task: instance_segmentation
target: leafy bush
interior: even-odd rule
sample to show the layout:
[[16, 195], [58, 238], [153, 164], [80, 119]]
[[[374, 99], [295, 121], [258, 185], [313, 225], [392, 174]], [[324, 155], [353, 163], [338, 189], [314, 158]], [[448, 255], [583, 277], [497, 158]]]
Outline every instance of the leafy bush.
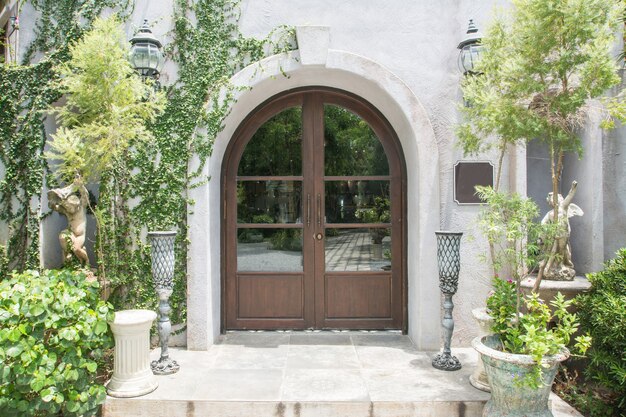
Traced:
[[298, 251], [302, 251], [302, 235], [300, 230], [294, 229], [284, 229], [279, 231], [278, 231], [271, 236], [270, 239], [271, 248], [275, 250]]
[[106, 396], [105, 388], [96, 382], [98, 368], [106, 349], [112, 347], [113, 343], [106, 323], [113, 318], [112, 307], [99, 299], [99, 286], [97, 282], [87, 282], [84, 273], [67, 269], [54, 271], [14, 273], [11, 277], [0, 282], [0, 416], [52, 416], [61, 414], [65, 416], [85, 416], [94, 415]]
[[274, 218], [268, 214], [263, 214], [253, 215], [252, 218], [252, 223], [267, 223], [269, 224], [274, 223]]
[[586, 374], [598, 382], [606, 389], [614, 394], [614, 415], [626, 416], [626, 247], [618, 251], [615, 258], [607, 262], [603, 271], [587, 275], [593, 287], [586, 293], [580, 295], [577, 299], [582, 328], [593, 336], [594, 343], [588, 354], [592, 365], [586, 368]]

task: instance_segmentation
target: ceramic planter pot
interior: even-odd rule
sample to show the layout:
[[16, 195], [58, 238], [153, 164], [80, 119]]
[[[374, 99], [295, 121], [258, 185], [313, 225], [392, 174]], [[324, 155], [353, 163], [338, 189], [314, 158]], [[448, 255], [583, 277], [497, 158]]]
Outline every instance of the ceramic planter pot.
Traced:
[[516, 378], [523, 377], [530, 372], [535, 363], [531, 356], [507, 353], [497, 349], [500, 343], [496, 335], [477, 337], [472, 342], [472, 346], [480, 353], [490, 385], [492, 395], [485, 406], [482, 417], [554, 417], [548, 406], [548, 401], [553, 381], [560, 363], [569, 357], [569, 351], [565, 348], [561, 353], [544, 357], [543, 364], [543, 375], [546, 384], [538, 389], [521, 386], [515, 383]]
[[[491, 327], [494, 321], [492, 317], [488, 313], [485, 307], [472, 309], [472, 315], [479, 325], [479, 337], [481, 338], [490, 334], [491, 332]], [[470, 384], [476, 388], [489, 393], [491, 391], [486, 373], [481, 359], [477, 364], [475, 370], [469, 378]]]

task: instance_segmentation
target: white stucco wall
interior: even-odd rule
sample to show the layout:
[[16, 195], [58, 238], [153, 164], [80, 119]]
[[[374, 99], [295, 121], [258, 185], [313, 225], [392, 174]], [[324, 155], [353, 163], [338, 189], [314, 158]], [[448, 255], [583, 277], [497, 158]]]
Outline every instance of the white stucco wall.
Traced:
[[[459, 290], [454, 298], [456, 327], [453, 339], [453, 345], [468, 345], [477, 330], [470, 313], [473, 308], [481, 306], [490, 287], [490, 275], [478, 255], [486, 251], [486, 243], [475, 229], [474, 219], [481, 208], [477, 206], [459, 206], [453, 200], [453, 166], [458, 160], [466, 159], [455, 145], [454, 127], [461, 120], [457, 108], [462, 101], [459, 83], [462, 76], [457, 67], [457, 44], [463, 38], [470, 17], [482, 28], [489, 20], [494, 6], [508, 4], [503, 0], [477, 2], [469, 0], [423, 0], [384, 2], [369, 0], [320, 1], [298, 0], [242, 0], [240, 27], [244, 35], [263, 37], [278, 25], [328, 27], [327, 46], [321, 48], [315, 36], [308, 49], [327, 50], [324, 63], [318, 55], [310, 62], [295, 60], [288, 56], [274, 57], [263, 63], [263, 71], [247, 68], [233, 78], [235, 83], [255, 86], [252, 90], [242, 92], [217, 141], [206, 171], [212, 178], [207, 186], [191, 190], [196, 203], [191, 221], [191, 246], [188, 289], [189, 317], [188, 346], [193, 349], [206, 349], [219, 333], [221, 308], [220, 261], [219, 178], [224, 151], [235, 129], [245, 116], [264, 100], [286, 89], [308, 85], [325, 85], [340, 88], [361, 96], [376, 106], [391, 123], [401, 141], [408, 168], [408, 230], [409, 332], [420, 348], [436, 350], [439, 346], [441, 316], [435, 257], [436, 253], [434, 231], [440, 229], [464, 232]], [[145, 17], [154, 22], [153, 33], [166, 44], [170, 41], [172, 0], [137, 0], [132, 17], [126, 25], [129, 39]], [[525, 191], [525, 155], [521, 152], [507, 164], [503, 182], [520, 191]], [[25, 6], [21, 20], [22, 39], [33, 39], [27, 24], [32, 20], [32, 10]], [[161, 80], [165, 85], [176, 80], [176, 68], [172, 62], [167, 62]], [[54, 263], [55, 255], [48, 252], [56, 238], [48, 236], [43, 240], [51, 244], [44, 249], [44, 257]], [[58, 233], [58, 222], [45, 229], [43, 234]], [[481, 155], [478, 159], [495, 161], [495, 155]], [[289, 73], [289, 79], [280, 75], [279, 65]]]
[[[617, 128], [608, 132], [603, 132], [602, 139], [603, 154], [602, 165], [604, 181], [602, 185], [603, 191], [603, 199], [604, 256], [605, 260], [613, 258], [617, 250], [626, 246], [626, 140], [626, 127], [619, 123]], [[626, 87], [626, 70], [621, 70], [622, 83], [611, 91], [611, 95], [616, 95]]]
[[[329, 27], [329, 61], [338, 60], [325, 66], [310, 67], [291, 62], [282, 64], [291, 78], [272, 78], [270, 64], [263, 62], [261, 76], [267, 80], [249, 79], [243, 73], [236, 76], [236, 82], [253, 85], [253, 89], [241, 96], [216, 143], [208, 172], [214, 180], [208, 186], [208, 197], [199, 189], [197, 198], [206, 199], [208, 211], [196, 212], [199, 218], [210, 218], [212, 234], [205, 247], [197, 247], [191, 255], [191, 259], [206, 253], [216, 253], [219, 243], [219, 218], [210, 212], [211, 202], [219, 200], [219, 185], [215, 180], [220, 174], [222, 156], [228, 141], [239, 123], [254, 107], [273, 95], [288, 88], [306, 85], [329, 85], [356, 93], [371, 102], [390, 120], [402, 142], [409, 169], [408, 269], [409, 291], [409, 334], [423, 348], [437, 349], [440, 321], [434, 233], [436, 229], [457, 230], [467, 233], [462, 248], [462, 269], [454, 314], [456, 325], [453, 343], [466, 346], [477, 331], [470, 314], [472, 308], [482, 306], [490, 286], [490, 277], [479, 256], [486, 248], [484, 241], [474, 227], [474, 219], [479, 210], [478, 206], [459, 206], [452, 200], [452, 167], [457, 160], [464, 159], [460, 150], [454, 147], [454, 126], [460, 121], [457, 106], [461, 101], [456, 45], [463, 36], [470, 16], [481, 26], [489, 19], [494, 2], [487, 2], [477, 5], [472, 2], [430, 2], [426, 1], [381, 3], [369, 1], [273, 1], [243, 1], [240, 27], [244, 35], [262, 37], [277, 25], [320, 25]], [[189, 269], [198, 279], [190, 278], [190, 304], [197, 302], [200, 307], [197, 320], [208, 314], [213, 319], [205, 334], [191, 324], [188, 339], [191, 348], [204, 348], [219, 331], [219, 258], [212, 256]], [[433, 153], [425, 164], [438, 166], [436, 178], [420, 178], [420, 170], [425, 168], [418, 159], [421, 137], [419, 127], [402, 128], [404, 114], [414, 112], [411, 106], [421, 107], [434, 135], [436, 146], [437, 161], [432, 161]], [[411, 91], [417, 104], [393, 100], [394, 92], [378, 72], [368, 68], [362, 77], [354, 63], [338, 62], [351, 56], [358, 57], [372, 67], [379, 67]], [[503, 182], [525, 187], [525, 177], [511, 182], [505, 171]], [[210, 291], [210, 300], [199, 300], [200, 294], [207, 293], [207, 286]], [[438, 194], [435, 205], [426, 199]], [[491, 158], [495, 163], [495, 155], [486, 155], [477, 159]], [[190, 322], [194, 320], [194, 309], [190, 308]], [[421, 181], [427, 181], [421, 190], [416, 186]], [[525, 157], [516, 159], [525, 167]], [[202, 231], [192, 223], [191, 231]]]

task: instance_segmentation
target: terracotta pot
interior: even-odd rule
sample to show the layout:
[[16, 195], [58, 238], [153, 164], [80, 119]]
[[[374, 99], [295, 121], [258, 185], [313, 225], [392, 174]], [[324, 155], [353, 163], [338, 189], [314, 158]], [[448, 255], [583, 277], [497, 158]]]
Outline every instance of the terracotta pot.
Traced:
[[481, 355], [490, 386], [492, 395], [485, 406], [482, 417], [554, 417], [548, 406], [548, 401], [553, 381], [560, 363], [569, 357], [569, 352], [566, 348], [559, 354], [545, 356], [543, 360], [543, 375], [545, 384], [537, 389], [519, 385], [515, 383], [516, 379], [530, 373], [535, 363], [530, 355], [512, 354], [497, 350], [500, 344], [496, 335], [477, 337], [472, 341], [472, 345]]

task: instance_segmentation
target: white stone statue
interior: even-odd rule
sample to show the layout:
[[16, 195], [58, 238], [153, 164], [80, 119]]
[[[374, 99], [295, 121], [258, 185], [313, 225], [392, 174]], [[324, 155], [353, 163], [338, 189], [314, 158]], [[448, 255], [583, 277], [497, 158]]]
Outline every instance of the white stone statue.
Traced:
[[[569, 241], [571, 230], [569, 219], [574, 216], [581, 216], [584, 214], [582, 209], [572, 202], [577, 189], [577, 181], [573, 181], [571, 188], [567, 196], [558, 195], [558, 207], [556, 208], [558, 215], [558, 227], [552, 246], [543, 248], [547, 257], [542, 263], [544, 279], [553, 280], [566, 281], [573, 280], [576, 274], [571, 257], [571, 249]], [[555, 211], [552, 191], [547, 196], [547, 202], [553, 209], [545, 215], [542, 220], [542, 224], [554, 223], [554, 213]]]
[[48, 191], [48, 204], [49, 208], [66, 216], [68, 221], [68, 228], [62, 231], [59, 235], [59, 239], [63, 252], [64, 263], [71, 261], [72, 253], [76, 256], [82, 265], [89, 265], [89, 260], [87, 252], [84, 245], [86, 236], [86, 208], [88, 204], [88, 193], [81, 180], [77, 179], [71, 184], [63, 188], [59, 188]]

